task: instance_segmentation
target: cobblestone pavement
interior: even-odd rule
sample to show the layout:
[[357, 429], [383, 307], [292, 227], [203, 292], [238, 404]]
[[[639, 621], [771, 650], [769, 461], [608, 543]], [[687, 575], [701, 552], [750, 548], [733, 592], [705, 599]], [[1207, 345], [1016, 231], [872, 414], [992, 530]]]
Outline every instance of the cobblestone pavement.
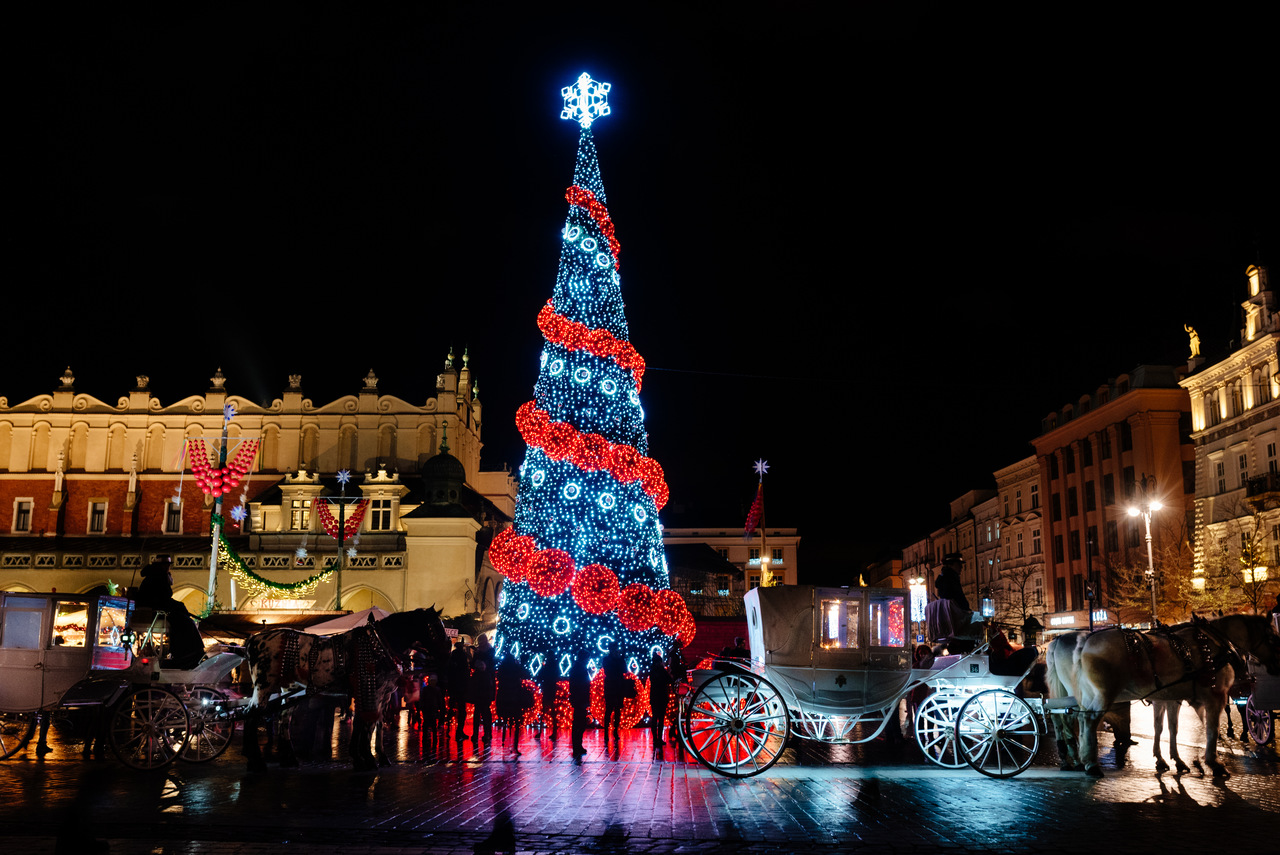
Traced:
[[1236, 749], [1223, 754], [1233, 776], [1225, 782], [1189, 777], [1155, 779], [1147, 740], [1134, 749], [1133, 764], [1097, 780], [1058, 771], [1050, 750], [1017, 779], [994, 780], [967, 769], [947, 770], [927, 764], [914, 744], [874, 743], [786, 754], [782, 763], [757, 778], [726, 779], [671, 754], [656, 762], [647, 730], [631, 731], [617, 757], [605, 753], [602, 731], [589, 733], [587, 762], [577, 767], [568, 757], [569, 744], [526, 734], [519, 757], [497, 737], [487, 749], [447, 742], [436, 752], [403, 723], [393, 731], [398, 762], [376, 773], [356, 773], [334, 760], [248, 775], [236, 746], [221, 758], [204, 765], [179, 764], [162, 773], [135, 772], [114, 761], [83, 761], [76, 745], [54, 741], [54, 753], [38, 759], [32, 747], [0, 764], [0, 835], [6, 852], [40, 855], [59, 853], [265, 855], [287, 845], [290, 852], [345, 855], [415, 852], [431, 855], [484, 852], [577, 853], [1007, 852], [1072, 853], [1098, 848], [1162, 853], [1272, 850], [1280, 811], [1276, 761]]

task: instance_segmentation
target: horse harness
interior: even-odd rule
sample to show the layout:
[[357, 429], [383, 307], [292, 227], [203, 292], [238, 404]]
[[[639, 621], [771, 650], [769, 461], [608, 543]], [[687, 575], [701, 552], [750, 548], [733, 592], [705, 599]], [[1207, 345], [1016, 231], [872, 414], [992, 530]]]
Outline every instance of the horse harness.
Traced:
[[[1243, 668], [1243, 659], [1230, 639], [1205, 621], [1195, 619], [1190, 627], [1194, 639], [1191, 643], [1169, 627], [1162, 627], [1149, 633], [1130, 629], [1121, 629], [1125, 645], [1130, 657], [1136, 660], [1144, 654], [1150, 667], [1155, 688], [1141, 699], [1144, 703], [1152, 695], [1183, 682], [1194, 681], [1193, 688], [1200, 686], [1210, 689], [1216, 688], [1218, 670], [1230, 663], [1237, 672]], [[1154, 660], [1153, 634], [1163, 639], [1184, 667], [1182, 677], [1165, 684], [1158, 675]], [[1192, 643], [1197, 645], [1201, 664], [1196, 668], [1192, 655]], [[1219, 643], [1219, 651], [1215, 656], [1210, 641]]]

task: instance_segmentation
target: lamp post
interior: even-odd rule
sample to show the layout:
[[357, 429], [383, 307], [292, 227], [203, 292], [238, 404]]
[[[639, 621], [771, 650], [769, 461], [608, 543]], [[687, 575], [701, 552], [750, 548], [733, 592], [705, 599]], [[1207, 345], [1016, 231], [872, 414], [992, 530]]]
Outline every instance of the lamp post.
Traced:
[[1155, 489], [1155, 477], [1149, 478], [1144, 472], [1141, 482], [1141, 497], [1139, 503], [1128, 508], [1129, 515], [1135, 517], [1141, 515], [1144, 520], [1148, 562], [1147, 577], [1151, 600], [1151, 622], [1153, 630], [1158, 624], [1157, 609], [1157, 580], [1154, 568], [1151, 526], [1151, 516], [1153, 512], [1161, 510], [1163, 506], [1152, 494]]

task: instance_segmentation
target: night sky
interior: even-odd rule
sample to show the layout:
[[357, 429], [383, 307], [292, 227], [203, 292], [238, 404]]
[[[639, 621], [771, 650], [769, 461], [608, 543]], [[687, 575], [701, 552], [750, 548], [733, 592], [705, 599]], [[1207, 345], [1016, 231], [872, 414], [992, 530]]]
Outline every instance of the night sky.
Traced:
[[1042, 416], [1138, 364], [1185, 361], [1189, 322], [1212, 357], [1239, 335], [1245, 266], [1261, 261], [1277, 271], [1276, 136], [1263, 129], [1274, 110], [1274, 64], [1250, 15], [1150, 22], [1071, 8], [1074, 18], [1000, 16], [945, 4], [896, 4], [894, 12], [831, 12], [828, 4], [788, 2], [767, 15], [752, 4], [700, 4], [700, 11], [628, 13], [628, 4], [475, 10], [464, 4], [406, 4], [397, 11], [327, 4], [180, 5], [125, 20], [118, 10], [87, 10], [27, 32], [9, 130], [10, 269], [0, 393], [11, 404], [51, 390], [69, 363], [79, 390], [113, 403], [144, 373], [164, 404], [203, 390], [219, 365], [232, 393], [269, 403], [295, 372], [316, 404], [356, 391], [372, 367], [383, 391], [419, 403], [430, 394], [448, 348], [469, 349], [485, 408], [483, 466], [519, 465], [524, 452], [512, 414], [532, 393], [542, 340], [533, 319], [553, 287], [578, 128], [559, 119], [561, 89], [583, 71], [611, 84], [612, 114], [594, 127], [616, 235], [633, 342], [649, 364], [643, 391], [652, 453], [665, 467], [672, 495], [667, 524], [740, 525], [755, 488], [751, 460], [767, 457], [766, 512], [770, 525], [800, 527], [806, 580], [845, 580], [854, 566], [889, 556], [947, 520], [947, 502], [1028, 453]]

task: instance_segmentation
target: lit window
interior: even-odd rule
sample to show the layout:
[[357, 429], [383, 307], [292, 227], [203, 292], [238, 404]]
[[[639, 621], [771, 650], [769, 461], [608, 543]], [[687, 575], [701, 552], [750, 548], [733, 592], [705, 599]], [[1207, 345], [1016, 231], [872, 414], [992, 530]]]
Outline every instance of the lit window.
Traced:
[[859, 600], [844, 600], [833, 599], [821, 601], [821, 625], [820, 643], [823, 648], [846, 648], [855, 649], [859, 647], [858, 636]]
[[309, 530], [310, 526], [310, 518], [312, 501], [309, 499], [296, 499], [291, 501], [291, 509], [290, 526], [292, 530], [298, 531]]
[[107, 507], [107, 503], [100, 501], [90, 502], [88, 529], [88, 533], [105, 533], [105, 522]]
[[29, 499], [16, 499], [14, 507], [14, 514], [12, 531], [17, 532], [29, 532], [31, 527], [33, 500]]

